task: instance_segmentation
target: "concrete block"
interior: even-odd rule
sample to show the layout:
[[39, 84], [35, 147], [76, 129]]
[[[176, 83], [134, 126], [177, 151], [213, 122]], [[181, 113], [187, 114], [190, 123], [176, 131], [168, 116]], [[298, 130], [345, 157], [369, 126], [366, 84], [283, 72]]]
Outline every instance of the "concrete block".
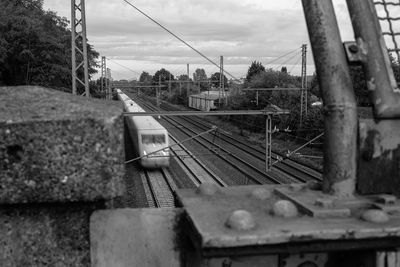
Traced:
[[89, 201], [106, 200], [123, 194], [124, 188], [122, 179], [124, 172], [123, 127], [122, 108], [117, 101], [107, 101], [87, 98], [40, 87], [22, 86], [20, 87], [0, 87], [0, 204]]
[[182, 209], [118, 209], [116, 210], [109, 210], [97, 211], [92, 215], [90, 223], [90, 233], [91, 261], [93, 267], [107, 267], [111, 266], [115, 267], [132, 266], [150, 267], [159, 266], [180, 266], [180, 255], [178, 251], [176, 232], [175, 228], [177, 223], [177, 219], [182, 213]]
[[55, 266], [59, 267], [68, 266], [90, 266], [89, 220], [90, 216], [94, 210], [100, 208], [93, 204], [85, 204], [87, 205], [63, 206], [50, 206], [32, 205], [1, 207], [0, 212], [0, 266], [4, 267], [13, 266]]

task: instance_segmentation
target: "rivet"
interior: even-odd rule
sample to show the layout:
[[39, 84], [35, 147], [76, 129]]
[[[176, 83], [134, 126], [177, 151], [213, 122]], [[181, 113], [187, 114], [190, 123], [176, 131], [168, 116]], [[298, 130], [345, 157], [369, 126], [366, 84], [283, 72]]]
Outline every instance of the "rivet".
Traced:
[[376, 223], [383, 223], [389, 221], [389, 217], [387, 213], [381, 210], [377, 209], [368, 209], [370, 210], [366, 210], [361, 216], [361, 220], [362, 219], [369, 222]]
[[271, 191], [264, 188], [256, 188], [251, 192], [251, 196], [257, 199], [262, 200], [269, 199], [271, 196]]
[[249, 230], [253, 229], [256, 225], [254, 218], [251, 213], [245, 210], [234, 210], [230, 215], [227, 220], [225, 224], [228, 227], [237, 230]]
[[332, 207], [333, 205], [333, 200], [331, 199], [322, 198], [318, 198], [318, 200], [317, 198], [314, 204], [317, 206], [323, 207], [325, 208]]
[[197, 189], [197, 193], [200, 194], [207, 195], [211, 195], [215, 194], [218, 190], [218, 186], [216, 184], [212, 183], [202, 183]]
[[354, 44], [353, 44], [349, 46], [349, 51], [352, 53], [357, 53], [359, 50], [358, 46]]
[[288, 218], [295, 217], [298, 215], [298, 211], [296, 206], [290, 201], [286, 200], [280, 200], [276, 202], [275, 203], [273, 207], [273, 214], [277, 216]]

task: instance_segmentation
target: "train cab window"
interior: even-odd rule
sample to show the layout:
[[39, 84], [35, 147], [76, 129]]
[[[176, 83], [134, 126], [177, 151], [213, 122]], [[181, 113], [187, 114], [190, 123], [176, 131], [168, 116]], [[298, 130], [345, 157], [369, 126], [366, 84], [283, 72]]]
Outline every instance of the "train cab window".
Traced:
[[140, 136], [142, 137], [142, 143], [145, 144], [165, 144], [165, 135], [161, 134], [156, 135], [144, 134]]

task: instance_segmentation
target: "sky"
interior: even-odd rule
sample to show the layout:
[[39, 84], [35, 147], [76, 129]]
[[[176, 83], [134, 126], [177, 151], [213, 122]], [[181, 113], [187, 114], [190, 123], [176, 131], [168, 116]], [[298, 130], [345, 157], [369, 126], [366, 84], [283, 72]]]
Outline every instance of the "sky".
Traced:
[[[292, 75], [301, 75], [301, 44], [308, 44], [307, 63], [307, 74], [312, 75], [315, 70], [304, 16], [300, 0], [185, 0], [164, 1], [160, 0], [127, 0], [219, 65], [220, 56], [224, 56], [224, 69], [237, 78], [244, 77], [252, 61], [259, 61], [267, 68], [279, 70], [284, 65]], [[87, 39], [101, 55], [107, 57], [107, 65], [111, 70], [113, 80], [138, 78], [143, 71], [153, 74], [163, 67], [175, 75], [187, 74], [187, 63], [192, 74], [197, 68], [203, 68], [208, 76], [220, 70], [216, 67], [122, 0], [86, 0]], [[341, 28], [343, 40], [353, 40], [352, 34], [344, 0], [333, 0]], [[44, 8], [70, 20], [71, 16], [70, 0], [44, 0]]]

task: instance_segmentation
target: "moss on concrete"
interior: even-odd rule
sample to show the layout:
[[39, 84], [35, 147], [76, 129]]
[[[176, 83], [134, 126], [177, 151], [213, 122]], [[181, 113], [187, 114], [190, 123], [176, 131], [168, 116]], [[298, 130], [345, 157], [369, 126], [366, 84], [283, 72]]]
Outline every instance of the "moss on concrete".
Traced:
[[123, 144], [123, 138], [122, 107], [116, 102], [91, 99], [39, 87], [0, 87], [0, 204], [87, 201], [106, 200], [123, 194], [124, 187], [122, 181], [124, 169], [122, 164], [124, 159]]

